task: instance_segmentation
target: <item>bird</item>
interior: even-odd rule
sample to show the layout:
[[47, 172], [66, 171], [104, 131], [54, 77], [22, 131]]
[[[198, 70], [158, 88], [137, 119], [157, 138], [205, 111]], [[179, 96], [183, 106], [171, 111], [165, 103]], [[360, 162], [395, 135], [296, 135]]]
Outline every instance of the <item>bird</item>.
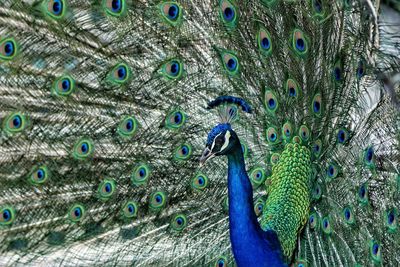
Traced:
[[396, 266], [400, 264], [399, 210], [400, 206], [400, 114], [398, 85], [393, 78], [400, 69], [399, 54], [380, 48], [388, 44], [396, 51], [396, 42], [384, 38], [379, 16], [380, 1], [221, 0], [113, 0], [91, 1], [63, 0], [2, 0], [0, 11], [0, 266], [271, 266]]

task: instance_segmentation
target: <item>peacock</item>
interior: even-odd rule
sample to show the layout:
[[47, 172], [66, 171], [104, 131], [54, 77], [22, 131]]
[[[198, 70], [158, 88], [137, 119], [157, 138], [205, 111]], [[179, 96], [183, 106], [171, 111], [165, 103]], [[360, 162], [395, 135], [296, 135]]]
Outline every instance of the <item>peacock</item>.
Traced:
[[[90, 1], [66, 0], [0, 0], [0, 266], [321, 266], [400, 266], [400, 112], [398, 78], [400, 67], [399, 41], [385, 17], [381, 18], [380, 0], [112, 0]], [[395, 1], [386, 1], [399, 10]]]

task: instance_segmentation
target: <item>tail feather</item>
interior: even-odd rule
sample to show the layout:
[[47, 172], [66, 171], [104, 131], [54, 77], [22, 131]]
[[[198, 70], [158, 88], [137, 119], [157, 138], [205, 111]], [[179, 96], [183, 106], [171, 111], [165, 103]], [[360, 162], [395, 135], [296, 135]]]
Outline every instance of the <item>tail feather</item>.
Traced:
[[[0, 260], [2, 264], [115, 265], [153, 266], [158, 265], [195, 266], [216, 265], [221, 261], [233, 266], [228, 229], [226, 171], [226, 161], [220, 158], [200, 170], [197, 160], [202, 150], [207, 132], [215, 124], [215, 111], [205, 110], [210, 100], [229, 95], [245, 99], [253, 109], [251, 115], [240, 111], [233, 125], [241, 140], [249, 172], [260, 167], [267, 173], [261, 183], [253, 182], [256, 203], [263, 203], [267, 197], [269, 177], [285, 145], [296, 138], [311, 150], [313, 175], [310, 180], [312, 204], [308, 221], [300, 235], [291, 260], [316, 266], [350, 266], [356, 264], [396, 265], [400, 260], [396, 255], [399, 248], [397, 233], [400, 182], [398, 166], [400, 122], [397, 109], [390, 99], [399, 94], [394, 88], [388, 96], [376, 73], [398, 72], [399, 61], [376, 48], [378, 34], [371, 6], [361, 1], [306, 1], [178, 1], [124, 1], [118, 12], [106, 0], [99, 3], [61, 0], [65, 12], [57, 18], [44, 2], [6, 1], [0, 9], [0, 46], [4, 40], [13, 40], [16, 51], [12, 58], [0, 59], [0, 165], [0, 210], [0, 250], [4, 256]], [[174, 18], [167, 13], [169, 5], [175, 5]], [[392, 213], [396, 216], [395, 227], [387, 222]]]

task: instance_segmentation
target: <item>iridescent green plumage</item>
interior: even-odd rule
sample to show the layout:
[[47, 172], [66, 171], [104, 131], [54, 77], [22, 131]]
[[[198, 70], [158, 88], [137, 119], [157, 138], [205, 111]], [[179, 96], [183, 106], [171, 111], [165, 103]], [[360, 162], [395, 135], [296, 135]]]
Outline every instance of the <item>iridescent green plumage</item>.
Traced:
[[264, 206], [263, 216], [261, 223], [263, 229], [271, 229], [277, 232], [285, 256], [290, 257], [297, 241], [297, 236], [307, 219], [310, 206], [309, 192], [310, 176], [311, 171], [310, 167], [310, 153], [307, 148], [298, 144], [287, 144], [280, 157], [278, 164], [272, 168], [272, 177], [267, 190], [268, 198]]

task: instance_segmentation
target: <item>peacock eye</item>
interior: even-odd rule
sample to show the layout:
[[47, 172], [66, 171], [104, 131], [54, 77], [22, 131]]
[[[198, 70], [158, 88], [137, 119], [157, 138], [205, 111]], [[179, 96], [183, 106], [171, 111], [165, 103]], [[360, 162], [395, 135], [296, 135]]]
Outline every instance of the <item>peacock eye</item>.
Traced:
[[293, 32], [292, 43], [294, 50], [299, 56], [304, 56], [308, 51], [308, 44], [304, 34], [301, 30], [297, 29]]
[[309, 225], [310, 229], [315, 229], [318, 225], [318, 217], [317, 213], [312, 213], [309, 217]]
[[78, 159], [82, 160], [88, 158], [92, 153], [94, 149], [94, 146], [92, 141], [88, 139], [83, 138], [79, 140], [78, 140], [75, 145], [72, 153], [75, 158]]
[[341, 144], [345, 144], [348, 140], [349, 139], [349, 135], [348, 131], [344, 128], [341, 128], [337, 130], [337, 142]]
[[132, 172], [131, 177], [132, 184], [137, 186], [142, 185], [146, 183], [150, 175], [150, 171], [149, 167], [145, 164], [138, 164]]
[[131, 70], [129, 66], [124, 63], [119, 63], [110, 71], [108, 80], [115, 84], [122, 84], [126, 82], [130, 79], [131, 74]]
[[323, 218], [321, 222], [322, 224], [322, 229], [324, 233], [329, 235], [330, 234], [332, 233], [332, 230], [329, 218], [328, 216], [327, 216]]
[[274, 144], [278, 143], [279, 142], [278, 133], [275, 127], [270, 127], [267, 129], [266, 138], [269, 144], [273, 145]]
[[3, 130], [9, 133], [9, 134], [13, 134], [21, 132], [27, 127], [27, 116], [23, 115], [21, 112], [17, 112], [11, 114], [6, 118], [4, 123], [3, 124]]
[[8, 225], [12, 223], [15, 219], [15, 210], [11, 207], [0, 207], [0, 227], [4, 225]]
[[6, 60], [10, 60], [11, 59], [16, 55], [17, 45], [13, 38], [8, 38], [6, 39], [0, 40], [0, 59]]
[[343, 209], [343, 218], [346, 223], [350, 225], [354, 224], [355, 220], [352, 208], [348, 206]]
[[117, 0], [113, 0], [111, 5], [112, 7], [112, 11], [115, 12], [119, 12], [121, 8], [121, 1]]
[[197, 175], [192, 178], [192, 180], [191, 185], [193, 189], [199, 191], [203, 190], [207, 187], [208, 183], [208, 177], [205, 175], [201, 173], [198, 173]]
[[225, 141], [225, 137], [222, 135], [220, 135], [216, 137], [213, 149], [212, 150], [214, 153], [219, 152], [222, 150], [222, 146], [224, 145]]
[[292, 98], [292, 99], [296, 99], [299, 96], [300, 92], [300, 88], [298, 84], [295, 80], [291, 79], [288, 79], [286, 83], [286, 89], [288, 96]]
[[161, 72], [166, 78], [171, 79], [177, 79], [181, 77], [183, 70], [183, 63], [178, 59], [172, 59], [163, 65]]
[[116, 189], [115, 182], [112, 180], [105, 180], [99, 184], [98, 191], [98, 196], [100, 199], [105, 201], [109, 199], [114, 193]]
[[229, 1], [225, 0], [221, 1], [220, 2], [220, 15], [221, 13], [223, 23], [227, 26], [232, 27], [235, 25], [237, 18], [237, 14], [235, 6]]
[[120, 136], [127, 139], [131, 137], [135, 134], [138, 127], [135, 117], [131, 116], [125, 116], [119, 124], [117, 131]]
[[177, 129], [181, 128], [184, 124], [186, 120], [186, 115], [183, 111], [177, 110], [174, 111], [168, 114], [165, 120], [166, 127], [169, 129]]
[[319, 200], [321, 198], [322, 192], [321, 186], [318, 184], [313, 188], [312, 193], [312, 198], [315, 200]]
[[160, 4], [161, 14], [164, 18], [166, 22], [172, 26], [175, 26], [179, 24], [182, 20], [183, 10], [177, 3], [173, 2], [165, 2], [167, 3]]
[[40, 167], [35, 166], [32, 171], [29, 177], [30, 182], [31, 182], [34, 184], [43, 184], [48, 179], [49, 175], [48, 170], [46, 166], [38, 166]]
[[114, 16], [119, 16], [123, 14], [126, 8], [126, 5], [125, 0], [103, 0], [103, 7], [107, 13], [108, 14]]
[[220, 259], [219, 257], [215, 263], [215, 267], [225, 267], [227, 263], [227, 259], [223, 256], [220, 257]]
[[76, 204], [72, 206], [69, 211], [68, 214], [69, 219], [73, 222], [78, 222], [82, 220], [85, 214], [85, 209], [82, 205], [78, 204]]
[[249, 176], [250, 176], [250, 179], [253, 185], [254, 186], [256, 187], [260, 185], [265, 181], [266, 175], [264, 169], [261, 168], [261, 167], [257, 167], [253, 169], [252, 169]]
[[75, 81], [69, 76], [62, 76], [55, 81], [53, 86], [52, 91], [55, 95], [63, 97], [66, 97], [72, 94], [74, 90], [75, 86]]
[[374, 160], [375, 162], [374, 150], [372, 146], [369, 146], [368, 148], [364, 150], [364, 156], [363, 154], [364, 160], [364, 164], [368, 167], [372, 169], [376, 166], [375, 165]]
[[218, 139], [218, 143], [222, 145], [223, 144], [225, 143], [225, 138], [223, 135], [222, 137]]
[[47, 14], [54, 19], [57, 19], [62, 18], [65, 13], [65, 1], [63, 0], [50, 0], [46, 2], [45, 3], [45, 9]]
[[182, 231], [187, 225], [187, 217], [183, 214], [179, 214], [175, 216], [172, 219], [170, 224], [173, 229], [177, 231]]
[[358, 190], [358, 198], [361, 204], [365, 204], [364, 205], [368, 203], [368, 185], [369, 184], [365, 183], [361, 185]]
[[387, 229], [390, 233], [394, 233], [397, 232], [397, 227], [398, 221], [397, 216], [398, 218], [398, 212], [396, 208], [392, 208], [388, 210], [387, 209], [385, 216], [385, 222]]
[[221, 54], [221, 58], [223, 63], [223, 65], [228, 74], [233, 76], [234, 75], [238, 73], [239, 69], [239, 61], [235, 54], [231, 52], [225, 52]]
[[171, 20], [175, 20], [178, 16], [179, 12], [179, 9], [177, 5], [173, 4], [169, 6], [168, 10], [167, 14], [168, 12], [168, 18], [173, 19]]
[[371, 240], [369, 245], [370, 247], [370, 254], [374, 262], [379, 264], [380, 263], [382, 258], [381, 257], [381, 250], [380, 245], [377, 241], [373, 240]]
[[122, 208], [122, 212], [126, 219], [127, 218], [133, 218], [137, 216], [138, 208], [138, 206], [136, 202], [132, 201], [127, 201]]
[[175, 149], [175, 159], [180, 160], [188, 160], [192, 153], [192, 149], [191, 145], [187, 144], [183, 144], [179, 146]]
[[327, 167], [326, 172], [326, 181], [328, 181], [328, 182], [332, 180], [338, 176], [340, 171], [339, 167], [335, 162], [331, 162]]
[[166, 202], [166, 197], [165, 193], [160, 191], [155, 191], [150, 197], [150, 208], [154, 211], [159, 211], [165, 206]]

